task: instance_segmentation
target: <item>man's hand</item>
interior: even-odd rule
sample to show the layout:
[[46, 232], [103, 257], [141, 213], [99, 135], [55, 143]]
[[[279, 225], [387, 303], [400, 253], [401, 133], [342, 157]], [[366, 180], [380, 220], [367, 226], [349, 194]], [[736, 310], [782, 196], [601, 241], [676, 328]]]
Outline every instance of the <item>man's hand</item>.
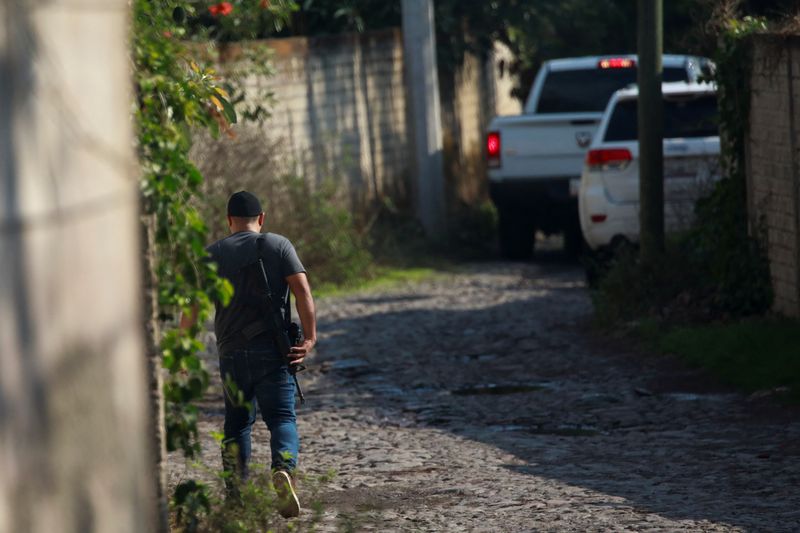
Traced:
[[295, 298], [296, 306], [305, 338], [304, 342], [300, 345], [291, 348], [288, 357], [290, 364], [300, 364], [314, 347], [317, 339], [316, 328], [315, 307], [309, 284], [305, 272], [287, 276], [286, 280]]
[[290, 349], [290, 353], [288, 354], [289, 364], [298, 364], [302, 363], [304, 359], [311, 351], [315, 347], [316, 341], [312, 339], [307, 339], [309, 340], [304, 340], [302, 344], [295, 346]]

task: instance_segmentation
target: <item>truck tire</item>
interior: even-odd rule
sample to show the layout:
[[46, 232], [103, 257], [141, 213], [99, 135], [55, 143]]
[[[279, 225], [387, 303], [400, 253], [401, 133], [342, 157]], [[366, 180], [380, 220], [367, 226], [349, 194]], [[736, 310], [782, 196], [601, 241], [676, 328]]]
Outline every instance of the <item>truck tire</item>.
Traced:
[[500, 248], [502, 255], [506, 258], [512, 260], [526, 260], [531, 258], [533, 253], [535, 228], [533, 223], [528, 217], [521, 213], [507, 209], [500, 209], [498, 225]]
[[578, 258], [583, 250], [584, 242], [582, 233], [579, 222], [574, 224], [570, 224], [564, 231], [564, 253], [570, 258]]

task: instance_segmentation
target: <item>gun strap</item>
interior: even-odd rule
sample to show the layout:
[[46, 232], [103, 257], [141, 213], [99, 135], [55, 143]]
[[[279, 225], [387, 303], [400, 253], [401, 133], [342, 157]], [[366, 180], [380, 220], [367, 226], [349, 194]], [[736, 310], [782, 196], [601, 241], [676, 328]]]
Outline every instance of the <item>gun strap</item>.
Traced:
[[[261, 254], [260, 241], [264, 240], [264, 246], [266, 246], [265, 238], [269, 234], [260, 234], [257, 238], [256, 244], [257, 250], [257, 258], [261, 261], [264, 266], [265, 272], [264, 280], [266, 287], [266, 294], [268, 303], [271, 309], [275, 309], [272, 290], [268, 280], [268, 275], [266, 275], [266, 258]], [[285, 306], [285, 312], [281, 312], [284, 322], [284, 326], [288, 329], [291, 322], [291, 293], [287, 288], [286, 294], [284, 298]]]
[[[263, 275], [266, 291], [265, 296], [270, 309], [274, 311], [274, 306], [271, 287], [270, 287], [266, 270], [265, 264], [265, 257], [262, 257], [261, 250], [261, 242], [265, 247], [267, 243], [260, 240], [266, 238], [266, 233], [258, 237], [256, 241], [257, 252], [257, 256], [263, 270]], [[288, 329], [291, 322], [291, 301], [290, 296], [291, 294], [287, 286], [286, 297], [286, 312], [282, 314], [284, 322], [284, 328]], [[305, 398], [299, 383], [296, 373], [299, 369], [295, 367], [292, 372], [292, 365], [289, 365], [291, 375], [302, 405], [305, 403]]]

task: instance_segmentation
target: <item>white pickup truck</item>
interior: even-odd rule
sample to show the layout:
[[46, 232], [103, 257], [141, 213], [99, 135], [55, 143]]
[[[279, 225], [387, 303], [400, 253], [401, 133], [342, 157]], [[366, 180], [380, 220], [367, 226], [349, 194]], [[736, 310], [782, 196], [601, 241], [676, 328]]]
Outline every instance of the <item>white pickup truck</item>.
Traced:
[[[546, 234], [564, 233], [565, 247], [569, 253], [578, 253], [582, 244], [577, 202], [579, 181], [585, 156], [609, 99], [617, 90], [636, 83], [637, 71], [637, 55], [599, 56], [552, 60], [544, 63], [539, 71], [521, 115], [497, 117], [490, 122], [486, 138], [487, 163], [490, 195], [499, 212], [499, 240], [503, 255], [511, 259], [526, 259], [532, 255], [535, 231], [539, 230]], [[683, 55], [663, 55], [663, 81], [668, 82], [680, 81], [695, 82], [708, 72], [711, 64], [709, 59]]]

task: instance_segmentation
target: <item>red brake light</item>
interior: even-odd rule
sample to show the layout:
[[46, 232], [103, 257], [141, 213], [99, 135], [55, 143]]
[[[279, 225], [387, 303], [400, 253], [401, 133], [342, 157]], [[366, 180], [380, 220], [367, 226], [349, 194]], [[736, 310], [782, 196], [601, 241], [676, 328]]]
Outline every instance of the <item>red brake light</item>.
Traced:
[[501, 164], [501, 138], [499, 132], [488, 132], [486, 144], [487, 152], [487, 159], [490, 167], [499, 167]]
[[632, 155], [629, 149], [597, 149], [591, 150], [587, 153], [586, 164], [591, 168], [602, 167], [607, 168], [612, 166], [617, 167], [625, 167], [632, 159]]
[[630, 68], [637, 66], [635, 60], [627, 58], [607, 58], [599, 61], [597, 66], [602, 69]]

